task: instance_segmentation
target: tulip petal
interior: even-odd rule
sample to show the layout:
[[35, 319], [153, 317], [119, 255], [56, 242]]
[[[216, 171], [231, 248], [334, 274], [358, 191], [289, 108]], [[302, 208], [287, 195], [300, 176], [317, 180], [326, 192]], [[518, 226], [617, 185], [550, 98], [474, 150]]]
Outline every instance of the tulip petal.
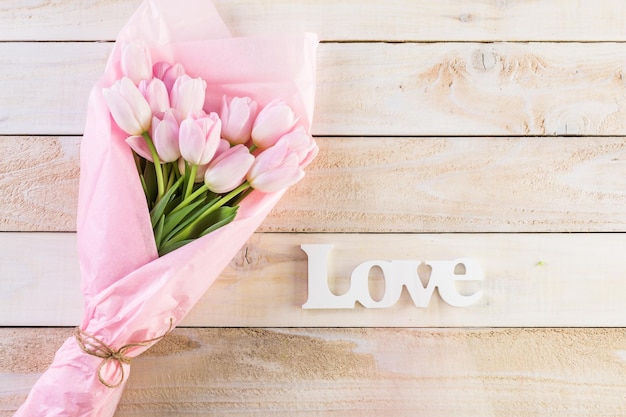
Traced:
[[170, 95], [170, 100], [172, 107], [176, 108], [181, 114], [184, 119], [193, 113], [201, 111], [204, 105], [206, 90], [206, 82], [200, 78], [193, 79], [186, 74], [179, 77], [173, 85]]
[[156, 78], [149, 80], [142, 80], [139, 84], [138, 88], [148, 103], [153, 113], [165, 112], [166, 110], [170, 108], [169, 95], [166, 87], [162, 80]]
[[205, 183], [210, 190], [216, 193], [225, 193], [231, 191], [243, 183], [250, 166], [254, 163], [255, 157], [249, 153], [248, 148], [240, 144], [228, 150], [212, 161], [207, 170], [204, 177]]
[[300, 181], [304, 176], [304, 171], [298, 167], [295, 169], [292, 167], [281, 167], [273, 170], [264, 172], [249, 183], [255, 189], [267, 193], [278, 191], [288, 187]]
[[173, 65], [167, 62], [159, 62], [153, 66], [153, 73], [154, 77], [161, 79], [164, 83], [167, 89], [168, 93], [171, 92], [173, 86], [176, 80], [177, 79], [185, 74], [185, 71], [183, 67], [179, 62]]
[[103, 95], [112, 117], [118, 126], [124, 131], [130, 134], [141, 134], [141, 127], [138, 121], [133, 116], [132, 110], [129, 104], [123, 98], [120, 94], [112, 89], [105, 89], [103, 91]]
[[256, 115], [258, 104], [248, 97], [241, 98], [235, 96], [229, 103], [223, 95], [222, 106], [220, 116], [222, 123], [222, 136], [232, 144], [242, 144], [250, 141], [253, 122]]
[[122, 73], [131, 80], [134, 84], [138, 84], [142, 80], [146, 80], [152, 78], [152, 62], [150, 54], [145, 44], [141, 41], [133, 41], [133, 42], [123, 45], [121, 55], [121, 65]]
[[147, 144], [145, 140], [142, 136], [132, 135], [134, 136], [129, 136], [126, 140], [127, 144], [140, 156], [145, 159], [153, 162], [152, 155]]
[[204, 135], [199, 125], [192, 119], [184, 119], [180, 126], [179, 135], [179, 140], [180, 152], [183, 158], [190, 163], [196, 165], [200, 165], [200, 161], [204, 150]]
[[162, 162], [173, 162], [179, 159], [181, 155], [179, 147], [177, 132], [170, 126], [169, 126], [167, 121], [160, 121], [154, 130], [153, 135], [153, 141], [158, 154]]
[[275, 144], [280, 138], [291, 130], [295, 125], [298, 119], [291, 108], [287, 104], [280, 100], [274, 100], [264, 107], [257, 116], [252, 129], [251, 136], [254, 144], [261, 149], [268, 148]]
[[255, 163], [252, 167], [249, 176], [255, 177], [261, 173], [275, 168], [280, 165], [287, 154], [288, 150], [287, 143], [283, 142], [279, 142], [272, 147], [265, 150], [257, 156]]

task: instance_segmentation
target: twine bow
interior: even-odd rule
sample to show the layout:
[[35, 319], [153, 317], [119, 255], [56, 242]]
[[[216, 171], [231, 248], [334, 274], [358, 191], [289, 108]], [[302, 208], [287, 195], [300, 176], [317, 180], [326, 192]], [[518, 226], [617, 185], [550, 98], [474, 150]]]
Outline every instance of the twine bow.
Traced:
[[[127, 352], [131, 349], [137, 347], [145, 347], [159, 341], [169, 334], [173, 328], [173, 318], [170, 318], [170, 325], [168, 330], [162, 335], [155, 338], [139, 342], [127, 344], [116, 350], [91, 334], [85, 332], [79, 328], [76, 328], [74, 335], [78, 345], [85, 353], [102, 359], [97, 371], [99, 381], [108, 388], [116, 388], [120, 386], [125, 378], [124, 364], [129, 365], [132, 357], [127, 356]], [[111, 384], [103, 377], [102, 372], [104, 368], [110, 362], [114, 362], [119, 370], [119, 378]]]

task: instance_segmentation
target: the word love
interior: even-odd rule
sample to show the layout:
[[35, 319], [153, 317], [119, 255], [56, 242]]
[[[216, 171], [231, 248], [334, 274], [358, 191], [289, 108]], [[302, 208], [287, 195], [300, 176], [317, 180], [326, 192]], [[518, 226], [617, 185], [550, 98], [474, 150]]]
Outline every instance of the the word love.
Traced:
[[[475, 260], [464, 258], [448, 261], [393, 260], [389, 261], [374, 260], [361, 263], [353, 271], [350, 278], [350, 288], [345, 294], [337, 295], [330, 290], [328, 284], [328, 258], [333, 245], [329, 244], [302, 244], [301, 248], [308, 256], [308, 298], [302, 309], [349, 309], [354, 307], [357, 301], [367, 308], [386, 308], [396, 304], [405, 286], [416, 307], [427, 307], [436, 287], [443, 301], [453, 306], [462, 307], [474, 304], [482, 297], [483, 291], [479, 290], [469, 295], [461, 294], [456, 287], [456, 281], [482, 281], [484, 277], [482, 267]], [[385, 292], [380, 300], [373, 300], [369, 290], [369, 279], [371, 268], [379, 267], [384, 276]], [[427, 284], [423, 285], [418, 273], [418, 269], [422, 263], [431, 267], [431, 273]]]

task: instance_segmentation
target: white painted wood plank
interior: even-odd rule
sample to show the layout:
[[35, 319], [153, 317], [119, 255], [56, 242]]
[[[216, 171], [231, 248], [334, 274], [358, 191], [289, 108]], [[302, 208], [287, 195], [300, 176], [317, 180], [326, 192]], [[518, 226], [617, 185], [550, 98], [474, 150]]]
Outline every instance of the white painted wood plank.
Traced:
[[[618, 416], [626, 413], [625, 333], [621, 329], [294, 329], [178, 329], [133, 362], [131, 374], [115, 417], [226, 416], [256, 414], [267, 416], [382, 416], [393, 410], [393, 415], [438, 417], [461, 416], [499, 417], [504, 416]], [[71, 334], [71, 329], [0, 329], [0, 346], [5, 353], [0, 360], [0, 416], [10, 416], [23, 400], [38, 374], [50, 363], [55, 349]]]
[[92, 87], [103, 72], [112, 44], [104, 43], [52, 43], [0, 43], [0, 132], [21, 134], [36, 131], [44, 135], [57, 133], [68, 134], [83, 132], [89, 94]]
[[[397, 0], [392, 2], [375, 0], [345, 0], [340, 2], [328, 0], [213, 0], [220, 14], [235, 36], [244, 36], [274, 32], [279, 28], [285, 32], [310, 31], [317, 32], [326, 40], [455, 41], [531, 41], [535, 40], [568, 41], [585, 41], [626, 40], [626, 34], [623, 17], [626, 12], [625, 4], [619, 0], [580, 0], [573, 3], [567, 0], [506, 1], [456, 0]], [[111, 0], [85, 3], [78, 0], [30, 1], [5, 0], [0, 6], [0, 40], [113, 40], [139, 4], [140, 0]]]
[[[626, 43], [558, 43], [502, 44], [454, 43], [386, 44], [348, 43], [344, 44], [323, 44], [319, 47], [316, 110], [313, 130], [316, 135], [406, 135], [410, 136], [451, 135], [626, 135], [626, 98], [622, 62], [626, 61]], [[92, 85], [103, 71], [111, 44], [93, 43], [0, 43], [0, 134], [82, 134], [87, 98]]]
[[[258, 326], [262, 327], [305, 326], [373, 327], [526, 326], [626, 326], [626, 283], [622, 252], [626, 244], [626, 234], [360, 234], [261, 234], [253, 236], [184, 322], [188, 326]], [[416, 308], [405, 292], [396, 305], [387, 309], [305, 310], [300, 307], [307, 301], [307, 257], [299, 246], [305, 243], [331, 243], [336, 246], [330, 256], [329, 287], [338, 294], [348, 291], [351, 271], [359, 264], [368, 260], [452, 260], [463, 257], [475, 258], [485, 270], [484, 295], [478, 303], [469, 307], [450, 307], [435, 294], [427, 308]], [[79, 291], [78, 264], [74, 234], [34, 233], [1, 233], [0, 241], [0, 326], [56, 326], [77, 324], [81, 316], [82, 300]], [[381, 299], [383, 283], [381, 273], [372, 272], [370, 279], [374, 299]]]
[[[291, 188], [259, 229], [265, 232], [587, 232], [626, 231], [626, 141], [623, 137], [582, 138], [334, 138], [317, 138], [322, 151], [307, 171], [307, 175], [302, 182]], [[79, 171], [78, 162], [79, 137], [0, 137], [0, 154], [12, 156], [0, 161], [0, 195], [4, 196], [0, 209], [0, 231], [75, 231]]]

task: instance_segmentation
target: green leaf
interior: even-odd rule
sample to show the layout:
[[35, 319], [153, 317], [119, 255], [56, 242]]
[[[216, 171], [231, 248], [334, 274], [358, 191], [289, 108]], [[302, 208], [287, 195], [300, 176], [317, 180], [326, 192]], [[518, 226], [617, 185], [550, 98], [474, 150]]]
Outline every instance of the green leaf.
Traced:
[[179, 186], [183, 182], [180, 178], [163, 196], [163, 197], [150, 212], [152, 227], [154, 228], [159, 220], [163, 214], [170, 200]]
[[199, 223], [194, 229], [192, 236], [197, 232], [198, 232], [197, 238], [203, 236], [233, 221], [237, 214], [238, 206], [231, 207], [227, 206], [223, 206], [213, 212]]
[[[219, 199], [217, 198], [209, 202], [204, 202], [203, 200], [199, 200], [205, 204], [198, 204], [196, 208], [189, 213], [173, 230], [166, 235], [164, 241], [169, 241], [178, 236], [179, 241], [181, 237], [176, 235], [183, 230], [189, 226], [207, 211], [212, 209], [212, 207]], [[176, 215], [179, 212], [175, 212], [172, 216]], [[188, 237], [182, 237], [182, 239], [186, 239]]]
[[164, 214], [163, 216], [160, 217], [158, 222], [154, 231], [155, 240], [157, 247], [160, 247], [161, 243], [161, 239], [163, 235], [163, 229], [165, 222], [166, 218]]
[[204, 203], [204, 201], [200, 200], [187, 206], [170, 215], [168, 215], [163, 229], [163, 235], [168, 236], [174, 229], [185, 221], [191, 213]]
[[179, 248], [189, 243], [193, 242], [194, 239], [187, 239], [189, 240], [184, 240], [179, 242], [175, 242], [165, 245], [161, 248], [159, 250], [159, 256], [162, 256]]
[[149, 208], [152, 209], [157, 196], [158, 191], [155, 171], [153, 163], [149, 161], [143, 160], [145, 164], [143, 172], [143, 177], [145, 185], [146, 196], [148, 203]]
[[192, 242], [198, 238], [206, 235], [222, 227], [231, 222], [235, 219], [238, 208], [238, 206], [232, 207], [225, 206], [217, 209], [212, 212], [197, 224], [193, 226], [190, 238], [179, 241], [168, 242], [166, 241], [162, 242], [159, 249], [159, 255], [162, 256]]

